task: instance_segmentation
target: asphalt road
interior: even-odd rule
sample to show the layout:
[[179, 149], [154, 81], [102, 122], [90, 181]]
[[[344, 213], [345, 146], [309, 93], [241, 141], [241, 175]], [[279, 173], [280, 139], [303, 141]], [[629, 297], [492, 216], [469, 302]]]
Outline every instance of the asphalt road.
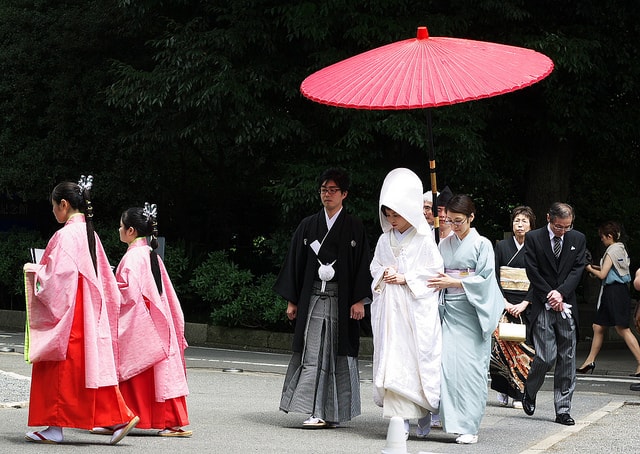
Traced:
[[[362, 415], [336, 429], [306, 430], [299, 427], [306, 415], [282, 413], [277, 409], [289, 355], [197, 347], [191, 347], [186, 351], [190, 392], [188, 401], [193, 437], [186, 439], [168, 439], [155, 436], [155, 432], [136, 429], [116, 447], [108, 446], [108, 438], [73, 429], [64, 429], [65, 443], [61, 445], [39, 445], [26, 442], [23, 438], [26, 431], [28, 390], [30, 366], [22, 360], [22, 334], [0, 332], [0, 350], [15, 350], [0, 353], [0, 401], [14, 404], [0, 409], [0, 453], [78, 452], [89, 453], [113, 449], [123, 453], [134, 452], [177, 453], [205, 452], [218, 453], [294, 453], [299, 454], [380, 453], [386, 444], [388, 421], [381, 418], [381, 410], [373, 404], [371, 397], [371, 362], [365, 359], [360, 361], [362, 401]], [[620, 349], [601, 353], [596, 371], [601, 370], [602, 375], [580, 376], [574, 397], [572, 414], [578, 423], [571, 428], [554, 423], [552, 379], [548, 378], [538, 397], [536, 414], [530, 418], [520, 410], [498, 406], [491, 390], [477, 445], [455, 445], [455, 436], [435, 429], [425, 441], [412, 435], [407, 442], [407, 453], [553, 453], [594, 452], [621, 453], [636, 452], [640, 446], [640, 393], [629, 391], [629, 384], [638, 381], [622, 371], [630, 367], [628, 350]]]

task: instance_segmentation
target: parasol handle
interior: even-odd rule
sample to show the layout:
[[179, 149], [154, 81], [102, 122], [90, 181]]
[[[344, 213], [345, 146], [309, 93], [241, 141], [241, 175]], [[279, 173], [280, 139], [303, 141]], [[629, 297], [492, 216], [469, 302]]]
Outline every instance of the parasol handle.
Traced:
[[434, 217], [434, 231], [436, 244], [438, 244], [440, 239], [439, 230], [439, 221], [437, 199], [437, 188], [436, 167], [435, 154], [433, 140], [433, 136], [431, 116], [430, 110], [426, 108], [427, 126], [427, 137], [428, 155], [430, 174], [430, 179], [432, 195], [432, 213]]

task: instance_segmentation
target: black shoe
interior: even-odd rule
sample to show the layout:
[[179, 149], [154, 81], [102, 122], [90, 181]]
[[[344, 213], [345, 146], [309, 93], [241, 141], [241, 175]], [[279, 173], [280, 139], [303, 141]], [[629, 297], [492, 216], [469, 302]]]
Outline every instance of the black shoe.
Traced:
[[557, 414], [556, 417], [555, 422], [561, 424], [569, 426], [575, 425], [575, 422], [573, 418], [568, 413], [565, 413], [561, 414]]
[[629, 374], [629, 376], [634, 377], [640, 377], [640, 373], [632, 373], [634, 374]]
[[576, 371], [577, 373], [584, 374], [589, 373], [589, 371], [592, 375], [595, 368], [595, 362], [592, 362], [588, 364], [581, 368], [577, 368]]
[[534, 414], [535, 410], [535, 398], [531, 398], [528, 394], [526, 388], [524, 394], [523, 392], [522, 405], [523, 409], [526, 414], [530, 416]]
[[635, 391], [640, 391], [640, 383], [637, 383], [630, 385], [630, 390]]

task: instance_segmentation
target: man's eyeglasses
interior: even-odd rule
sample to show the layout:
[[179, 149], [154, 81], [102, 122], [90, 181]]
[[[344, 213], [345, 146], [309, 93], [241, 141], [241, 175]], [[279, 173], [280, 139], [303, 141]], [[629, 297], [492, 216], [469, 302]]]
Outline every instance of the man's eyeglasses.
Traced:
[[466, 218], [462, 220], [452, 220], [449, 218], [448, 217], [445, 221], [444, 220], [445, 224], [451, 225], [460, 226], [466, 222], [467, 222], [468, 218]]
[[333, 187], [325, 188], [324, 187], [319, 190], [319, 193], [324, 195], [325, 194], [333, 195], [337, 193], [335, 192], [341, 191], [341, 189], [337, 187]]
[[572, 224], [568, 226], [567, 227], [556, 224], [552, 224], [552, 228], [558, 231], [562, 231], [567, 232], [572, 230], [573, 229], [573, 225]]
[[432, 211], [432, 207], [428, 205], [424, 205], [423, 207], [423, 211], [425, 212], [429, 212]]

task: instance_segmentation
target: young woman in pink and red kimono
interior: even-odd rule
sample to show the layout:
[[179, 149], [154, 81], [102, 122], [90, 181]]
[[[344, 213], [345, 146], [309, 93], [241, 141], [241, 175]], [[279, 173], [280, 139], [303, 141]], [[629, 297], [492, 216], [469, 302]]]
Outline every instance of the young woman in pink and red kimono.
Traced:
[[25, 439], [30, 442], [53, 444], [63, 442], [63, 427], [89, 429], [97, 425], [111, 426], [113, 430], [110, 444], [117, 444], [137, 424], [138, 418], [125, 403], [118, 386], [114, 349], [117, 332], [117, 313], [120, 301], [120, 294], [106, 255], [92, 224], [93, 212], [90, 199], [92, 177], [82, 177], [79, 183], [65, 182], [57, 185], [51, 195], [54, 217], [64, 226], [52, 236], [39, 264], [28, 264], [24, 266], [27, 289], [27, 334], [25, 344], [25, 358], [33, 363], [28, 422], [28, 426], [50, 426], [46, 429], [27, 433]]
[[[190, 437], [193, 431], [181, 429], [189, 424], [186, 400], [188, 392], [184, 354], [187, 344], [184, 334], [184, 317], [179, 301], [162, 260], [155, 251], [158, 245], [157, 239], [156, 206], [145, 203], [145, 207], [130, 208], [122, 214], [119, 231], [121, 241], [130, 245], [116, 270], [116, 279], [122, 295], [118, 335], [120, 388], [127, 403], [140, 417], [138, 429], [160, 429], [157, 435], [169, 437]], [[95, 428], [93, 432], [99, 432], [106, 428]], [[151, 236], [151, 246], [147, 240], [147, 236]]]

